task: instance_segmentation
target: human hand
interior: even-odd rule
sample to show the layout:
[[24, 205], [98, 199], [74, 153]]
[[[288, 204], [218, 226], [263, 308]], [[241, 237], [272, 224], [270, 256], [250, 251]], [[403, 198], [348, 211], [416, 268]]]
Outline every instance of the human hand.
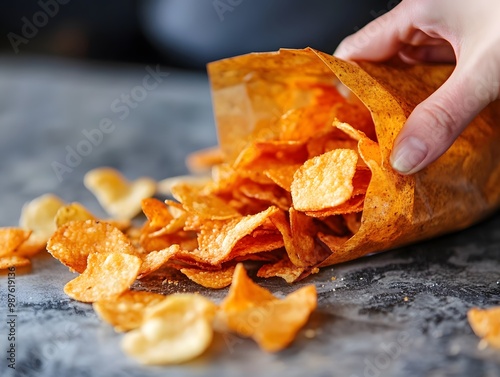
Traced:
[[355, 60], [383, 61], [397, 55], [406, 62], [413, 63], [421, 61], [432, 62], [456, 62], [456, 66], [451, 76], [440, 88], [414, 109], [395, 141], [391, 157], [391, 166], [402, 174], [413, 174], [424, 168], [444, 153], [475, 116], [491, 102], [499, 98], [500, 76], [500, 0], [405, 0], [392, 10], [371, 22], [361, 30], [343, 40], [333, 55], [343, 59]]

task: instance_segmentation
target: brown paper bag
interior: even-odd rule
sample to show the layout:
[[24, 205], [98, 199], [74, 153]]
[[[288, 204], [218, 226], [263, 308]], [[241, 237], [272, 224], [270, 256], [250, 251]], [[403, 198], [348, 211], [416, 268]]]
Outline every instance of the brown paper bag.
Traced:
[[[394, 64], [349, 63], [324, 53], [308, 48], [303, 50], [281, 50], [275, 53], [255, 53], [210, 63], [208, 67], [220, 145], [228, 161], [234, 161], [240, 151], [253, 141], [274, 139], [280, 132], [278, 119], [292, 109], [307, 105], [310, 98], [304, 88], [312, 88], [316, 85], [335, 86], [339, 80], [366, 106], [372, 117], [375, 134], [365, 125], [355, 123], [356, 114], [351, 114], [351, 125], [364, 131], [369, 137], [360, 138], [357, 150], [372, 173], [364, 201], [360, 229], [342, 244], [329, 244], [332, 253], [318, 265], [324, 266], [351, 260], [367, 254], [385, 250], [466, 228], [491, 214], [497, 209], [500, 203], [500, 142], [499, 105], [498, 101], [487, 107], [465, 130], [448, 151], [434, 163], [419, 173], [411, 176], [402, 176], [391, 169], [389, 159], [394, 140], [414, 107], [425, 99], [443, 83], [453, 70], [453, 66], [410, 66]], [[317, 114], [312, 121], [319, 125], [328, 120], [330, 115]], [[360, 108], [360, 113], [367, 110]]]

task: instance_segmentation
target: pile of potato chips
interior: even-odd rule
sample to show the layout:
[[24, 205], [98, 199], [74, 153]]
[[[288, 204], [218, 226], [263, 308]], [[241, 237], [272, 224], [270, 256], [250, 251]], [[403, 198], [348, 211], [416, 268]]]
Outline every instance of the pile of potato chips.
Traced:
[[[215, 63], [211, 66], [214, 104], [218, 120], [220, 147], [199, 152], [189, 157], [186, 163], [193, 172], [211, 171], [211, 177], [170, 179], [158, 183], [144, 177], [131, 183], [115, 170], [108, 168], [95, 169], [86, 175], [84, 183], [112, 219], [98, 219], [78, 203], [66, 204], [54, 196], [46, 195], [26, 205], [22, 212], [19, 228], [0, 228], [0, 268], [30, 265], [29, 257], [46, 247], [51, 254], [79, 276], [66, 284], [64, 292], [75, 300], [92, 303], [99, 314], [119, 331], [128, 331], [123, 340], [123, 350], [145, 363], [171, 363], [185, 361], [202, 353], [210, 344], [214, 327], [251, 337], [265, 350], [278, 351], [289, 344], [317, 305], [314, 286], [304, 287], [280, 301], [247, 277], [241, 262], [259, 263], [257, 277], [280, 277], [290, 284], [317, 272], [319, 267], [348, 260], [469, 225], [483, 217], [496, 206], [495, 200], [482, 207], [474, 215], [447, 208], [449, 202], [438, 195], [421, 195], [437, 185], [445, 197], [447, 185], [439, 179], [445, 169], [465, 169], [453, 152], [468, 152], [467, 131], [459, 139], [455, 146], [417, 180], [413, 177], [402, 177], [386, 166], [393, 140], [412, 108], [442, 82], [451, 71], [448, 67], [434, 69], [420, 87], [410, 85], [421, 77], [422, 67], [410, 73], [393, 68], [364, 65], [370, 74], [355, 66], [310, 49], [299, 51], [285, 50], [278, 54], [250, 56]], [[218, 289], [231, 285], [228, 297], [218, 306], [197, 294], [165, 296], [129, 290], [135, 281], [163, 268], [174, 268], [191, 280], [205, 287]], [[469, 186], [483, 180], [469, 178], [477, 170], [463, 170], [463, 187], [451, 187], [464, 203], [478, 202]], [[254, 311], [263, 309], [268, 315], [261, 323], [248, 326], [248, 319]], [[333, 72], [360, 97], [339, 91]], [[140, 226], [132, 220], [142, 211], [146, 219]], [[164, 201], [154, 198], [156, 192], [171, 195]]]

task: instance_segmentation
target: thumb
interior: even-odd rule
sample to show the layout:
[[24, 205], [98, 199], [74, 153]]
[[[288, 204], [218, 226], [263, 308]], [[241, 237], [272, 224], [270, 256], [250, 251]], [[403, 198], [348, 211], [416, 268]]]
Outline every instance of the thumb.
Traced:
[[490, 90], [484, 87], [489, 85], [478, 80], [469, 72], [465, 72], [457, 66], [452, 74], [444, 84], [426, 100], [417, 106], [408, 118], [406, 123], [396, 138], [391, 156], [391, 164], [394, 169], [403, 174], [412, 174], [419, 171], [434, 161], [448, 149], [463, 130], [470, 122], [491, 100]]

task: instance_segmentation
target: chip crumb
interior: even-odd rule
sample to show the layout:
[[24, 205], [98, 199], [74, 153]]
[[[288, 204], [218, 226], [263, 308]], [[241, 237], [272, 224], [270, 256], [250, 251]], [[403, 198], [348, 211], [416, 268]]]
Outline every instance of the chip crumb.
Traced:
[[314, 329], [306, 329], [304, 332], [304, 336], [309, 339], [316, 337], [317, 333], [318, 332]]

